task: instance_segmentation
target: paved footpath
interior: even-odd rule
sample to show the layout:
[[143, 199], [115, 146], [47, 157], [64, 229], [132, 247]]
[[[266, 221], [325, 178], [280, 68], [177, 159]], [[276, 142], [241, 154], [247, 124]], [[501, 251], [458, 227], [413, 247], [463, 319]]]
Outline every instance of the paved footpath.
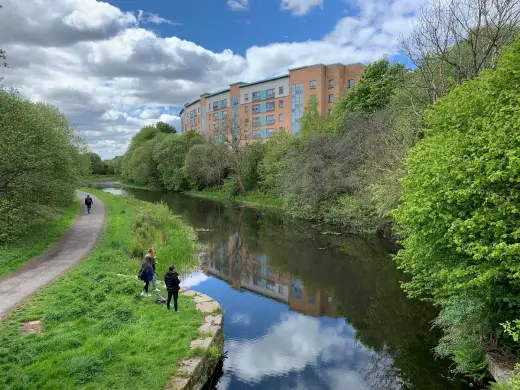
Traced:
[[93, 248], [103, 232], [105, 217], [105, 208], [102, 202], [95, 196], [91, 196], [94, 201], [91, 214], [88, 214], [84, 205], [85, 192], [76, 191], [81, 203], [80, 215], [72, 226], [52, 248], [42, 255], [26, 264], [16, 272], [0, 280], [0, 322], [18, 304], [26, 299], [46, 285], [57, 278], [64, 272], [84, 258]]

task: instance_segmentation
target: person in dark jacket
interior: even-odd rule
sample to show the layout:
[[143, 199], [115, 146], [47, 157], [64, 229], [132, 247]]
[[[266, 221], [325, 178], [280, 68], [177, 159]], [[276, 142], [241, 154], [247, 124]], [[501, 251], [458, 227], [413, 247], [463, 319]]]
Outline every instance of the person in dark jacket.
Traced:
[[93, 204], [93, 200], [88, 193], [85, 199], [85, 204], [87, 207], [88, 214], [92, 213], [91, 212], [91, 208]]
[[142, 296], [150, 297], [150, 294], [148, 293], [149, 283], [153, 278], [154, 274], [153, 268], [152, 266], [151, 259], [146, 257], [142, 264], [142, 269], [145, 269], [146, 272], [143, 280], [145, 284], [144, 285], [141, 295]]
[[178, 273], [175, 271], [175, 267], [173, 265], [169, 267], [169, 271], [165, 275], [164, 279], [168, 294], [167, 303], [167, 308], [169, 311], [172, 297], [174, 301], [174, 307], [176, 313], [178, 310], [178, 294], [180, 289], [179, 284], [180, 286], [180, 281]]

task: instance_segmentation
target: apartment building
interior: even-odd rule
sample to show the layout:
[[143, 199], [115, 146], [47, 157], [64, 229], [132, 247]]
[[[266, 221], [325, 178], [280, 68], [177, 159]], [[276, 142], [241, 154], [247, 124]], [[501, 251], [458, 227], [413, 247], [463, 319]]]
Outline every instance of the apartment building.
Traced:
[[278, 133], [289, 133], [295, 135], [301, 130], [299, 120], [302, 116], [305, 108], [311, 99], [316, 99], [321, 115], [330, 114], [336, 99], [355, 85], [359, 80], [365, 66], [361, 64], [344, 65], [340, 64], [326, 65], [318, 64], [289, 70], [287, 74], [264, 80], [249, 83], [239, 82], [233, 84], [227, 89], [214, 93], [201, 95], [200, 99], [185, 105], [180, 113], [181, 119], [181, 132], [196, 131], [204, 136], [214, 136], [219, 130], [223, 130], [230, 122], [231, 118], [244, 127], [251, 130], [252, 138], [256, 140], [266, 140]]

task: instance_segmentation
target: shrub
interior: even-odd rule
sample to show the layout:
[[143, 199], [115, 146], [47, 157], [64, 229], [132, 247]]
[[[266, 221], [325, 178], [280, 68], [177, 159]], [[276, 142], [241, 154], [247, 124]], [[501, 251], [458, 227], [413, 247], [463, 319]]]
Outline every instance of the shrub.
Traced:
[[200, 188], [217, 186], [221, 184], [229, 167], [229, 161], [227, 157], [228, 150], [225, 145], [212, 145], [208, 143], [193, 146], [189, 151], [186, 157], [185, 167], [188, 177], [196, 186]]
[[[491, 326], [480, 329], [482, 339], [493, 334], [500, 323], [516, 319], [520, 304], [519, 258], [520, 206], [520, 144], [519, 129], [520, 117], [518, 93], [520, 86], [520, 40], [503, 55], [496, 70], [483, 72], [481, 76], [456, 87], [429, 110], [426, 117], [425, 139], [410, 151], [406, 164], [406, 177], [403, 182], [404, 188], [403, 202], [393, 214], [399, 223], [404, 249], [400, 250], [396, 258], [400, 267], [412, 275], [412, 281], [403, 285], [412, 296], [431, 297], [440, 305], [463, 296], [475, 297], [486, 311], [493, 314], [489, 321]], [[456, 331], [450, 341], [453, 345], [451, 355], [457, 356], [459, 345], [468, 345], [458, 339], [464, 333]], [[457, 357], [461, 372], [473, 364], [473, 354], [466, 354], [467, 362], [461, 354]], [[463, 322], [451, 326], [454, 331]], [[482, 321], [483, 313], [477, 321]]]
[[29, 230], [36, 221], [49, 221], [52, 216], [48, 209], [71, 205], [78, 176], [89, 169], [89, 160], [81, 158], [82, 144], [75, 130], [64, 116], [56, 108], [40, 103], [34, 103], [14, 91], [0, 90], [0, 215], [0, 243], [18, 238]]

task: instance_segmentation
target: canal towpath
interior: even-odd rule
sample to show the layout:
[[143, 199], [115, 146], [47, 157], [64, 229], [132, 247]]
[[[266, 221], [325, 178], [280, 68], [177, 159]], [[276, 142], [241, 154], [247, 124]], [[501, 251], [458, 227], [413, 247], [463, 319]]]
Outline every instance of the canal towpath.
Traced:
[[[91, 214], [88, 214], [82, 204], [80, 214], [72, 226], [60, 239], [56, 244], [43, 254], [30, 261], [17, 271], [0, 280], [0, 322], [18, 305], [45, 286], [59, 277], [89, 254], [100, 238], [104, 228], [105, 218], [105, 207], [99, 198], [92, 196], [94, 203]], [[77, 191], [76, 195], [82, 203], [87, 194], [82, 191]]]

